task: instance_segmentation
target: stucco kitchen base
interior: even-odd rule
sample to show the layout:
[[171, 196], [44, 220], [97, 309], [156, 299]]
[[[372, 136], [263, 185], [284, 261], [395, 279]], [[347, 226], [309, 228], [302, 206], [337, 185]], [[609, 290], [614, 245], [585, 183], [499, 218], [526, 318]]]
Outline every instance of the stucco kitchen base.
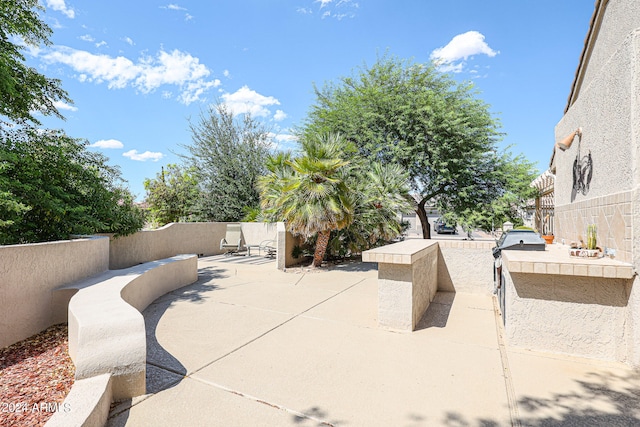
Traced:
[[438, 258], [438, 243], [430, 240], [419, 240], [415, 239], [401, 242], [364, 252], [362, 261], [369, 262], [378, 262], [378, 323], [381, 328], [404, 331], [413, 331], [435, 296], [438, 286], [437, 264]]
[[503, 313], [507, 342], [511, 346], [540, 351], [545, 351], [618, 362], [626, 362], [629, 335], [627, 317], [632, 284], [633, 270], [631, 265], [608, 259], [590, 260], [569, 258], [565, 248], [553, 245], [544, 252], [503, 251], [503, 276], [504, 308]]

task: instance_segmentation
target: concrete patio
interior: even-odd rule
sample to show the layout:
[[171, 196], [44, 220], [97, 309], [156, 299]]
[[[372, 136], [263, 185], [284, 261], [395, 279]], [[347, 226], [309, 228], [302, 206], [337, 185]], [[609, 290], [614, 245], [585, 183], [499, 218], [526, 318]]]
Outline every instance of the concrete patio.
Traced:
[[377, 265], [353, 262], [314, 273], [292, 268], [285, 272], [276, 270], [272, 261], [262, 257], [216, 256], [199, 259], [199, 281], [159, 298], [144, 311], [147, 333], [147, 395], [113, 405], [108, 426], [319, 426], [522, 426], [628, 426], [640, 424], [640, 374], [622, 365], [511, 348], [503, 341], [501, 324], [491, 296], [439, 292], [414, 333], [394, 333], [377, 327]]

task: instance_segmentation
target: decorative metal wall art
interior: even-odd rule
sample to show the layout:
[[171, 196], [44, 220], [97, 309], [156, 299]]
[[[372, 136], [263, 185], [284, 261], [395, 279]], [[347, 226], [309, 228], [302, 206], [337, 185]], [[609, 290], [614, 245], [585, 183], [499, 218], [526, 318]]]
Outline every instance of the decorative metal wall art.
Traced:
[[581, 157], [580, 148], [580, 142], [578, 145], [578, 151], [573, 164], [573, 188], [571, 200], [574, 201], [577, 193], [585, 195], [589, 192], [590, 185], [593, 173], [593, 162], [590, 149], [587, 155]]

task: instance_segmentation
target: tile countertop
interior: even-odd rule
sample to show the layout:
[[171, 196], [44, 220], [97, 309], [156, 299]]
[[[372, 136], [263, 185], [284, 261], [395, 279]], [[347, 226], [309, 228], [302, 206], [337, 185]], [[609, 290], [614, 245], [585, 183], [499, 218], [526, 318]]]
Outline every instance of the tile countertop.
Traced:
[[414, 263], [419, 259], [438, 249], [437, 241], [425, 239], [411, 239], [364, 251], [362, 254], [362, 262], [373, 262], [393, 264], [401, 264], [410, 265]]
[[606, 257], [594, 259], [569, 256], [569, 245], [552, 244], [547, 246], [545, 251], [502, 250], [502, 262], [511, 273], [548, 274], [580, 276], [631, 279], [635, 276], [634, 265]]

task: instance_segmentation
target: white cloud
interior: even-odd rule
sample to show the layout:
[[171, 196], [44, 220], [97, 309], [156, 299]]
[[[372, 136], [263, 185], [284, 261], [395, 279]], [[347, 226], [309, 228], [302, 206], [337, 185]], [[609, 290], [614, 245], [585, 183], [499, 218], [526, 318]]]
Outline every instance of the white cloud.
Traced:
[[143, 153], [138, 153], [137, 150], [131, 150], [124, 153], [123, 152], [123, 156], [130, 158], [131, 160], [140, 161], [144, 162], [148, 160], [157, 161], [163, 158], [165, 154], [158, 152], [154, 152], [146, 151]]
[[82, 40], [88, 42], [94, 42], [95, 40], [91, 35], [87, 34], [84, 35], [79, 37], [81, 41]]
[[288, 134], [275, 134], [271, 136], [276, 140], [280, 142], [293, 142], [298, 141], [298, 137], [294, 135]]
[[132, 46], [135, 44], [133, 40], [129, 37], [124, 37], [122, 40], [128, 44]]
[[59, 110], [63, 110], [70, 111], [74, 112], [78, 110], [78, 108], [72, 105], [71, 105], [59, 100], [53, 102], [53, 105]]
[[[160, 8], [169, 10], [180, 11], [184, 11], [186, 12], [188, 9], [184, 7], [180, 6], [176, 4], [169, 4], [165, 6], [160, 6]], [[185, 13], [185, 17], [185, 21], [189, 21], [193, 19], [192, 15], [188, 13]]]
[[297, 146], [298, 137], [294, 135], [288, 134], [277, 134], [272, 132], [268, 134], [269, 138], [276, 141], [275, 148], [277, 150], [295, 150]]
[[65, 5], [65, 0], [46, 0], [46, 6], [50, 8], [55, 11], [59, 11], [72, 20], [75, 16], [75, 11]]
[[287, 114], [283, 111], [281, 110], [276, 110], [276, 112], [273, 117], [275, 121], [281, 121], [287, 118]]
[[169, 10], [186, 11], [187, 9], [176, 4], [169, 4], [165, 6], [161, 6], [161, 8], [167, 9]]
[[107, 140], [101, 140], [97, 141], [93, 144], [92, 144], [88, 146], [92, 147], [107, 149], [122, 149], [125, 145], [120, 141], [113, 139], [109, 139]]
[[185, 52], [175, 50], [171, 52], [161, 51], [154, 57], [148, 56], [141, 58], [136, 62], [122, 56], [114, 57], [102, 54], [95, 54], [85, 51], [64, 47], [56, 47], [41, 56], [44, 61], [50, 63], [61, 63], [69, 66], [78, 73], [77, 78], [81, 81], [100, 83], [106, 82], [109, 89], [120, 89], [130, 86], [143, 93], [149, 93], [165, 85], [173, 85], [180, 88], [180, 92], [176, 99], [186, 104], [199, 100], [206, 91], [221, 84], [219, 80], [206, 80], [211, 71], [196, 58]]
[[[353, 0], [313, 0], [312, 4], [319, 4], [318, 11], [320, 14], [321, 19], [332, 18], [339, 20], [346, 18], [355, 18], [356, 14], [355, 12], [359, 7], [359, 3]], [[313, 15], [313, 7], [298, 7], [296, 10], [297, 13], [307, 15]]]
[[224, 77], [228, 78], [230, 77], [230, 73], [228, 69], [227, 71], [226, 68], [223, 72]]
[[101, 41], [97, 43], [94, 45], [98, 48], [103, 47], [101, 46], [106, 46], [107, 44], [107, 42], [105, 41]]
[[492, 49], [485, 41], [485, 36], [479, 32], [475, 31], [469, 31], [462, 34], [456, 35], [446, 46], [435, 49], [431, 54], [430, 58], [438, 65], [440, 70], [446, 72], [461, 72], [464, 67], [464, 61], [475, 55], [483, 54], [492, 57], [496, 56], [499, 52]]
[[280, 102], [276, 98], [264, 96], [248, 88], [248, 86], [244, 86], [232, 94], [226, 93], [221, 96], [225, 104], [234, 115], [248, 113], [255, 117], [259, 116], [266, 117], [270, 115], [270, 110], [265, 107], [272, 105], [280, 105]]

